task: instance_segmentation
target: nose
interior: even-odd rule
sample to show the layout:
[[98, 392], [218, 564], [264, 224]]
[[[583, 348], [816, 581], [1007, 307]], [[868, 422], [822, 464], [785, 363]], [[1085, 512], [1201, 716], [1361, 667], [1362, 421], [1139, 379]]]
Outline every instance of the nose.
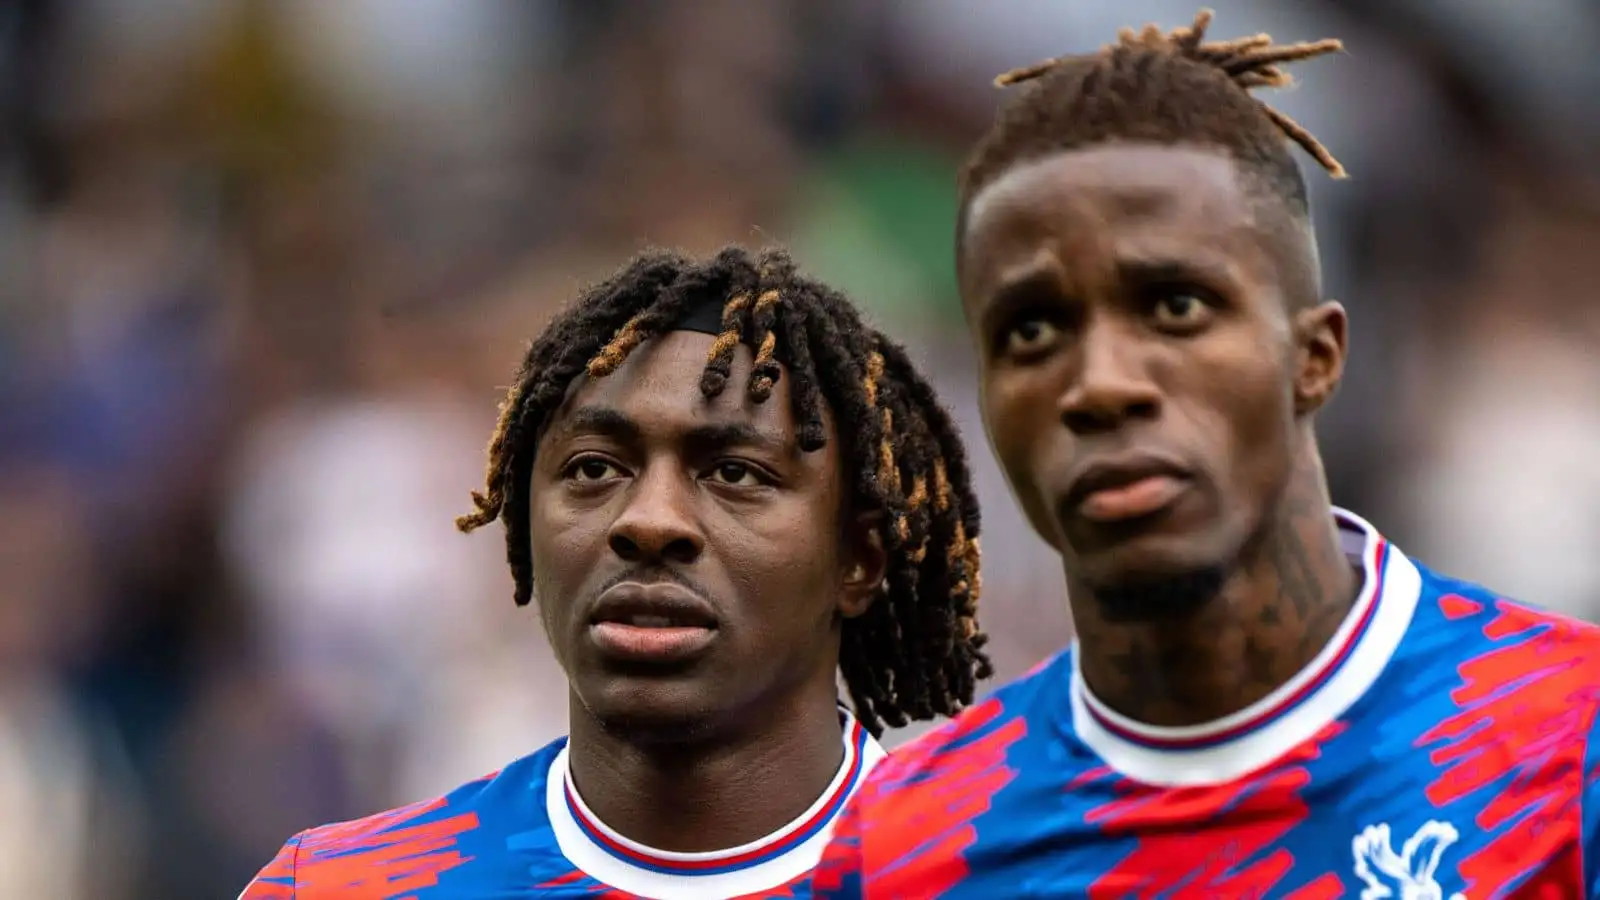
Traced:
[[704, 539], [695, 511], [692, 480], [680, 472], [668, 472], [669, 466], [653, 466], [637, 477], [626, 499], [626, 506], [611, 526], [607, 541], [613, 552], [626, 562], [692, 564], [703, 551]]
[[1079, 363], [1075, 378], [1060, 400], [1059, 409], [1063, 424], [1077, 435], [1084, 435], [1116, 430], [1132, 420], [1153, 419], [1160, 413], [1161, 395], [1146, 366], [1140, 337], [1127, 334], [1117, 323], [1101, 321], [1090, 325], [1080, 339], [1078, 351]]

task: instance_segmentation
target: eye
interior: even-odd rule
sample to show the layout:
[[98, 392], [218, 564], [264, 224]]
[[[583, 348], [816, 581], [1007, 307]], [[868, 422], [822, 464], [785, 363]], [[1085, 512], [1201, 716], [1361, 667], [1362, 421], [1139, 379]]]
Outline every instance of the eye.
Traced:
[[623, 475], [619, 467], [603, 458], [592, 456], [578, 458], [570, 463], [564, 473], [564, 477], [574, 481], [583, 482], [598, 482]]
[[714, 466], [710, 473], [712, 480], [731, 486], [752, 487], [765, 483], [754, 467], [748, 464], [736, 461], [723, 461]]
[[1180, 328], [1192, 327], [1201, 323], [1211, 314], [1213, 306], [1196, 290], [1180, 288], [1161, 289], [1156, 293], [1152, 307], [1152, 316], [1161, 327]]
[[1061, 336], [1060, 329], [1052, 322], [1042, 317], [1031, 317], [1019, 320], [1006, 329], [1002, 336], [1002, 352], [1008, 355], [1020, 357], [1034, 356], [1047, 351], [1055, 345]]

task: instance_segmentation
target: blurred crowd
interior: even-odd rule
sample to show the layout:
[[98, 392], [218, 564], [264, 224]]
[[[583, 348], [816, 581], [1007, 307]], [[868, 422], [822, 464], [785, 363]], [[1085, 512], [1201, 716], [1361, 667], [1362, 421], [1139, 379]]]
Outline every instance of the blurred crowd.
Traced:
[[[0, 12], [0, 896], [41, 900], [229, 898], [293, 831], [436, 793], [528, 752], [564, 731], [567, 698], [533, 613], [514, 608], [498, 535], [459, 536], [451, 525], [479, 481], [496, 403], [524, 345], [560, 303], [649, 243], [707, 253], [725, 242], [788, 242], [811, 272], [844, 287], [931, 367], [972, 442], [985, 509], [985, 619], [1003, 678], [1019, 674], [1071, 636], [1058, 569], [1015, 511], [981, 433], [951, 264], [955, 171], [1000, 99], [988, 80], [1003, 69], [1111, 40], [1119, 25], [1187, 23], [1195, 0], [649, 0], [553, 0], [468, 4], [444, 0], [3, 0]], [[1216, 0], [1218, 37], [1266, 30], [1282, 40], [1343, 37], [1349, 55], [1300, 67], [1301, 86], [1273, 101], [1323, 139], [1354, 175], [1335, 183], [1308, 167], [1331, 293], [1353, 311], [1351, 373], [1320, 429], [1337, 502], [1362, 512], [1425, 562], [1543, 605], [1600, 619], [1600, 356], [1600, 67], [1600, 8], [1584, 0]]]

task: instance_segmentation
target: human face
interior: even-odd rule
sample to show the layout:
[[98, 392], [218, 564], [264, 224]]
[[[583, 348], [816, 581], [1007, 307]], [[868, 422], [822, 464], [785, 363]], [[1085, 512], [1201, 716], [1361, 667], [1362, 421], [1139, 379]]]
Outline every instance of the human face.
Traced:
[[1307, 283], [1284, 228], [1241, 183], [1235, 164], [1223, 154], [1199, 148], [1134, 144], [1070, 151], [1018, 166], [981, 190], [968, 208], [959, 261], [964, 307], [979, 348], [984, 416], [998, 457], [1035, 530], [1062, 553], [1069, 578], [1096, 593], [1115, 595], [1132, 586], [1218, 581], [1204, 576], [1228, 571], [1275, 513], [1303, 444], [1301, 415], [1321, 401], [1306, 365], [1335, 381], [1343, 350], [1343, 315], [1336, 305], [1316, 306], [1302, 319], [1292, 315], [1284, 285]]
[[785, 378], [780, 378], [768, 402], [755, 404], [743, 389], [752, 366], [749, 351], [741, 346], [726, 391], [708, 402], [698, 389], [712, 336], [679, 330], [643, 344], [614, 374], [580, 382], [541, 440], [531, 482], [531, 533], [535, 589], [547, 634], [580, 703], [606, 727], [691, 737], [743, 711], [773, 707], [789, 691], [834, 691], [841, 617], [863, 612], [883, 568], [856, 529], [840, 527], [845, 496], [835, 439], [816, 452], [800, 452]]

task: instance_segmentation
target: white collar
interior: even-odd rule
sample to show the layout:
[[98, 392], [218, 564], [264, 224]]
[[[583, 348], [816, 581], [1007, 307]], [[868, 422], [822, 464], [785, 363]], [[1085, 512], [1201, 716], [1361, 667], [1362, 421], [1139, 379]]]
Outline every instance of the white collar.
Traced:
[[574, 865], [603, 884], [656, 900], [707, 900], [755, 893], [788, 883], [817, 866], [835, 820], [868, 772], [885, 756], [885, 751], [848, 712], [842, 709], [844, 756], [837, 774], [815, 803], [797, 818], [771, 834], [744, 845], [720, 851], [692, 853], [660, 851], [624, 837], [606, 825], [588, 809], [571, 782], [567, 745], [562, 747], [549, 769], [546, 790], [547, 812], [561, 853]]
[[1261, 768], [1322, 731], [1365, 694], [1376, 681], [1407, 631], [1420, 594], [1421, 578], [1416, 566], [1363, 519], [1342, 509], [1334, 509], [1347, 556], [1365, 570], [1363, 589], [1342, 624], [1318, 655], [1286, 683], [1247, 708], [1217, 720], [1192, 726], [1162, 727], [1143, 724], [1116, 713], [1090, 693], [1082, 678], [1077, 641], [1073, 641], [1071, 699], [1072, 724], [1076, 734], [1114, 769], [1137, 780], [1159, 786], [1197, 786], [1228, 782]]

